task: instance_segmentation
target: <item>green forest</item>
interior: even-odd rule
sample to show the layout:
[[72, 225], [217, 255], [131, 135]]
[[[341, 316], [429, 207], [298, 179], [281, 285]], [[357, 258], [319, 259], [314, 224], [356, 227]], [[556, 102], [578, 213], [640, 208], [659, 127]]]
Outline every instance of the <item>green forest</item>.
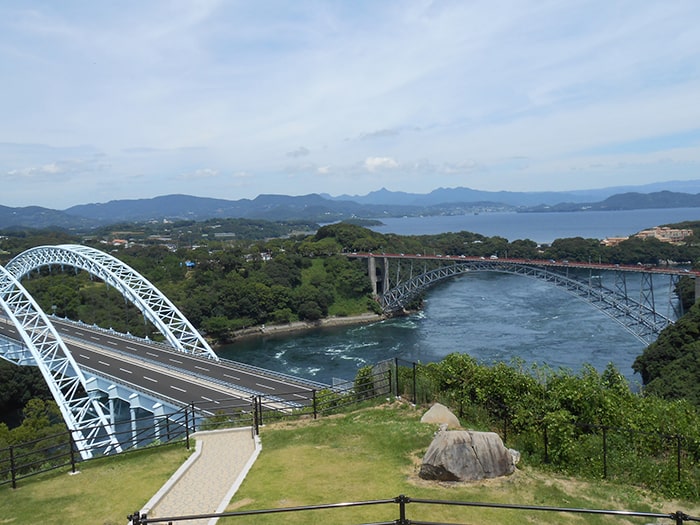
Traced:
[[[350, 316], [380, 310], [372, 296], [365, 262], [342, 255], [352, 251], [479, 256], [497, 254], [510, 257], [630, 264], [658, 264], [681, 263], [695, 266], [700, 263], [700, 243], [692, 238], [680, 246], [649, 239], [632, 238], [613, 247], [604, 247], [599, 240], [579, 238], [558, 239], [549, 245], [540, 246], [528, 239], [510, 241], [501, 237], [488, 237], [465, 231], [434, 235], [412, 236], [380, 234], [356, 224], [340, 223], [319, 227], [313, 233], [299, 232], [310, 225], [278, 225], [261, 221], [225, 221], [162, 226], [120, 225], [120, 232], [106, 231], [80, 235], [57, 231], [7, 231], [0, 236], [0, 265], [30, 247], [46, 244], [81, 243], [110, 252], [153, 282], [214, 344], [231, 341], [238, 329], [294, 321], [314, 321], [330, 316]], [[152, 326], [113, 289], [84, 272], [51, 268], [23, 280], [23, 284], [46, 312], [140, 336], [159, 337]], [[644, 384], [643, 395], [674, 401], [682, 399], [700, 408], [700, 307], [694, 305], [694, 288], [691, 278], [683, 278], [678, 288], [688, 313], [667, 330], [637, 358], [633, 368], [641, 374]], [[6, 428], [0, 431], [11, 441], [8, 431], [26, 435], [18, 426], [28, 420], [35, 429], [37, 420], [59, 423], [49, 408], [27, 404], [30, 399], [50, 400], [49, 392], [37, 371], [29, 367], [18, 367], [0, 360], [0, 420]], [[700, 223], [685, 223], [673, 226], [700, 231]], [[110, 242], [116, 237], [129, 239], [128, 245], [115, 246]], [[226, 230], [226, 236], [213, 235]]]

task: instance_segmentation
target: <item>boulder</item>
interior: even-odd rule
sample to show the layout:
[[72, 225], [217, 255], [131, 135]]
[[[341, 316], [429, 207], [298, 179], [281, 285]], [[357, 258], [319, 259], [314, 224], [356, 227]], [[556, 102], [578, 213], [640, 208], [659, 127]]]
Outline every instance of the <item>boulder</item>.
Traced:
[[446, 406], [436, 402], [421, 418], [421, 422], [426, 423], [446, 424], [450, 428], [457, 429], [462, 428], [458, 419]]
[[421, 478], [429, 480], [450, 481], [466, 481], [497, 477], [512, 474], [515, 470], [515, 454], [504, 446], [500, 436], [492, 432], [482, 432], [458, 430], [439, 432], [434, 438], [424, 456], [419, 474]]

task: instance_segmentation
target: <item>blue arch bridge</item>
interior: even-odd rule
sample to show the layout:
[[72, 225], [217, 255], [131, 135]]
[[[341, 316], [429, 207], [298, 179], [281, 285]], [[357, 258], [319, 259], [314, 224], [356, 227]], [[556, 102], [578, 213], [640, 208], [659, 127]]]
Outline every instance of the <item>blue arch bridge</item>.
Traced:
[[[175, 421], [174, 414], [180, 414], [184, 406], [203, 406], [195, 415], [199, 423], [223, 407], [243, 412], [250, 409], [252, 397], [263, 395], [271, 407], [284, 410], [311, 404], [317, 390], [329, 386], [221, 359], [171, 301], [138, 272], [109, 254], [79, 244], [33, 247], [14, 258], [4, 267], [0, 266], [0, 357], [18, 365], [37, 366], [47, 383], [83, 459], [116, 452], [139, 444], [139, 422], [145, 414], [146, 425], [156, 429], [152, 439], [165, 439]], [[605, 312], [646, 343], [653, 340], [661, 330], [681, 315], [677, 298], [669, 292], [668, 313], [661, 313], [654, 299], [655, 278], [664, 277], [671, 292], [682, 276], [697, 277], [695, 273], [669, 268], [624, 267], [560, 262], [385, 254], [355, 253], [347, 255], [367, 259], [372, 288], [386, 313], [400, 312], [410, 301], [436, 282], [469, 272], [496, 271], [537, 278], [559, 286]], [[47, 315], [20, 282], [36, 270], [55, 267], [85, 271], [117, 290], [162, 334], [164, 342], [160, 343]], [[627, 286], [628, 275], [640, 276], [636, 298]], [[613, 287], [603, 285], [602, 273], [611, 272], [615, 277]], [[127, 427], [126, 438], [117, 429]]]

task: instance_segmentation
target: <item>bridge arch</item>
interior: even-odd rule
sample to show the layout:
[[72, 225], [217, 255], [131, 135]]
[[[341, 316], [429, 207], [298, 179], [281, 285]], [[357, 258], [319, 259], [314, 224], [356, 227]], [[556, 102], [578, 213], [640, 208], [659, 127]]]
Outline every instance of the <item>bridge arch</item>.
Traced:
[[[443, 265], [408, 279], [383, 292], [378, 298], [384, 312], [390, 314], [401, 310], [413, 299], [438, 282], [455, 276], [472, 272], [495, 272], [512, 274], [542, 280], [562, 288], [569, 293], [587, 302], [620, 324], [643, 344], [650, 344], [666, 326], [674, 323], [673, 319], [656, 311], [650, 273], [641, 272], [643, 283], [647, 288], [642, 302], [636, 301], [627, 295], [603, 286], [599, 279], [596, 286], [589, 282], [542, 267], [505, 261], [478, 261], [453, 262], [453, 264]], [[678, 281], [678, 276], [671, 276], [671, 285]]]
[[29, 249], [12, 259], [6, 266], [7, 271], [18, 280], [36, 269], [57, 265], [74, 267], [88, 272], [118, 290], [123, 296], [137, 307], [148, 321], [152, 323], [165, 337], [169, 344], [178, 351], [209, 358], [218, 361], [219, 359], [206, 341], [169, 299], [144, 277], [122, 261], [104, 252], [87, 246], [66, 244], [53, 246], [41, 246]]
[[[85, 377], [59, 335], [45, 314], [27, 291], [9, 271], [0, 265], [0, 304], [5, 314], [17, 329], [31, 356], [31, 360], [38, 366], [53, 396], [72, 435], [76, 447], [80, 452], [83, 459], [91, 459], [94, 450], [101, 450], [106, 454], [113, 451], [120, 452], [121, 448], [105, 411], [99, 400], [88, 393]], [[3, 354], [4, 359], [17, 364], [28, 361], [24, 352]]]

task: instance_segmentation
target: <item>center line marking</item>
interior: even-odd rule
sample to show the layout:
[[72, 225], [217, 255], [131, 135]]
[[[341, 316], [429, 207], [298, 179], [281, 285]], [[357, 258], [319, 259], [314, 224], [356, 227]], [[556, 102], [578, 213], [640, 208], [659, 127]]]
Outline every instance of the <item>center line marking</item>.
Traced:
[[123, 368], [119, 368], [119, 370], [124, 372], [127, 373], [131, 374], [134, 373], [130, 370], [125, 369]]
[[209, 371], [209, 369], [207, 368], [195, 365], [195, 368], [201, 370], [205, 371]]
[[156, 383], [159, 382], [155, 379], [151, 378], [147, 376], [143, 376], [144, 379], [152, 382]]
[[276, 388], [271, 386], [258, 383], [255, 383], [256, 385], [257, 386], [271, 390], [276, 390]]
[[151, 352], [146, 352], [147, 355], [155, 357], [158, 357], [158, 354]]
[[182, 392], [186, 392], [186, 390], [173, 385], [171, 385], [171, 388]]
[[228, 374], [224, 374], [224, 376], [235, 380], [240, 380], [240, 377], [233, 376]]
[[110, 363], [109, 363], [102, 361], [98, 361], [98, 363], [103, 365], [106, 366], [110, 366]]
[[170, 357], [169, 361], [182, 364], [182, 361], [171, 358]]

